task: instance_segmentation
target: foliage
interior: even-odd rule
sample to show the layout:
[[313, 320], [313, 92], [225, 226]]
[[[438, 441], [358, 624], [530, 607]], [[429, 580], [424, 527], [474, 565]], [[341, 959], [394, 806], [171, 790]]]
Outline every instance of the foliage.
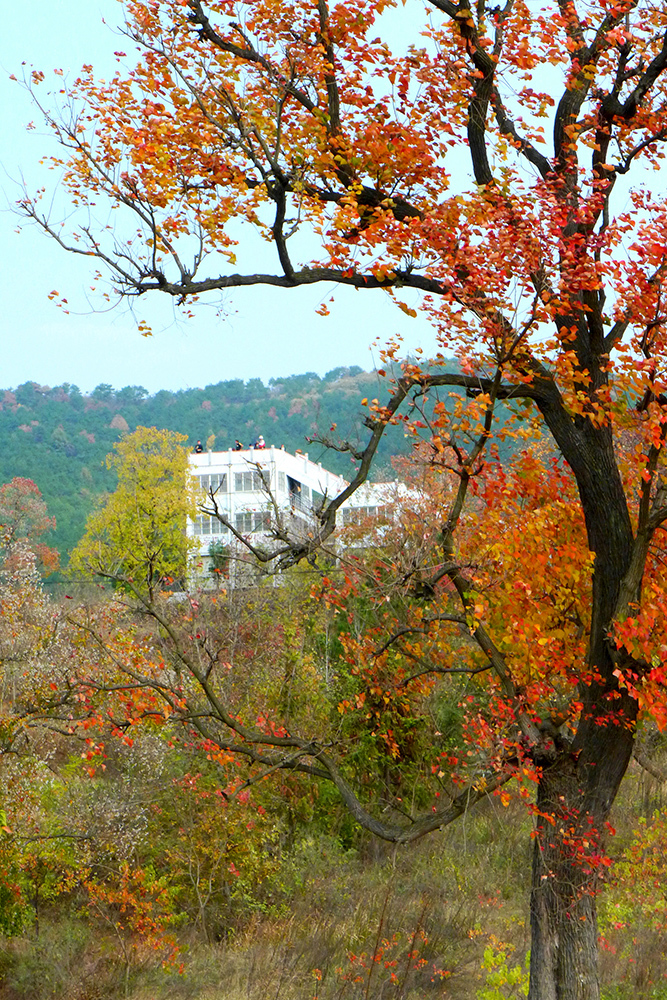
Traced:
[[58, 569], [58, 552], [44, 544], [42, 537], [45, 533], [53, 531], [56, 527], [55, 518], [47, 516], [47, 508], [35, 483], [31, 480], [15, 476], [11, 481], [0, 486], [0, 525], [2, 553], [5, 569], [9, 569], [13, 554], [20, 543], [32, 550], [37, 558], [39, 568], [45, 573], [50, 573]]
[[[46, 706], [30, 732], [33, 757], [6, 757], [3, 766], [4, 835], [1, 842], [6, 881], [20, 871], [25, 919], [4, 944], [5, 980], [19, 996], [60, 996], [67, 981], [83, 993], [96, 981], [107, 996], [203, 997], [215, 987], [230, 997], [280, 995], [292, 1000], [345, 995], [414, 997], [443, 986], [467, 1000], [481, 988], [503, 994], [525, 982], [510, 959], [510, 946], [520, 955], [525, 951], [523, 896], [529, 872], [528, 835], [530, 820], [517, 800], [504, 809], [491, 797], [479, 813], [430, 840], [380, 853], [353, 824], [340, 825], [341, 814], [322, 777], [271, 770], [266, 762], [244, 771], [211, 737], [186, 726], [186, 705], [166, 716], [159, 692], [178, 660], [168, 658], [173, 642], [147, 628], [151, 619], [131, 613], [126, 600], [108, 606], [106, 600], [80, 620], [86, 627], [62, 635], [63, 647], [49, 646], [50, 657], [63, 656], [72, 698], [66, 709], [70, 733], [49, 732], [63, 706]], [[339, 714], [338, 676], [349, 664], [330, 658], [330, 683], [314, 671], [313, 650], [324, 664], [325, 601], [308, 601], [294, 577], [290, 587], [199, 600], [171, 612], [168, 624], [205, 637], [208, 648], [219, 650], [216, 691], [243, 720], [289, 717], [291, 732], [316, 731], [329, 742], [355, 713]], [[383, 771], [392, 754], [355, 755], [353, 726], [344, 735], [343, 766], [372, 804], [382, 785]], [[636, 896], [644, 862], [643, 848], [628, 853], [628, 894]], [[186, 978], [156, 971], [178, 942]], [[373, 589], [368, 583], [356, 617], [369, 627]], [[43, 950], [32, 940], [35, 887], [39, 887], [39, 933]], [[611, 982], [624, 967], [621, 950], [605, 976]], [[661, 838], [646, 841], [646, 851], [659, 864]], [[193, 710], [196, 689], [182, 673], [183, 689]], [[442, 787], [442, 780], [428, 773], [421, 782]], [[147, 673], [139, 686], [129, 682], [140, 668]], [[399, 787], [404, 794], [411, 766], [407, 764]], [[450, 733], [447, 754], [462, 746]], [[484, 949], [493, 936], [498, 944], [485, 959]], [[104, 639], [104, 656], [89, 627]], [[83, 615], [68, 609], [69, 620]], [[356, 850], [342, 850], [341, 839]]]
[[118, 475], [118, 486], [96, 513], [89, 518], [85, 535], [72, 554], [71, 569], [74, 573], [92, 573], [145, 590], [152, 596], [156, 589], [184, 578], [192, 542], [187, 540], [184, 530], [187, 518], [195, 513], [194, 495], [189, 486], [187, 454], [183, 446], [185, 436], [155, 429], [140, 428], [123, 438], [107, 458], [107, 463]]
[[167, 933], [174, 920], [173, 903], [168, 874], [159, 876], [149, 867], [138, 869], [123, 861], [117, 876], [114, 872], [111, 877], [89, 880], [85, 883], [88, 894], [88, 905], [95, 920], [109, 925], [118, 944], [125, 971], [126, 984], [128, 983], [132, 967], [148, 953], [156, 952], [163, 964], [171, 964], [175, 959], [178, 951], [175, 938]]
[[6, 763], [3, 776], [2, 799], [5, 806], [0, 853], [2, 860], [2, 879], [0, 893], [2, 908], [0, 917], [3, 933], [8, 936], [16, 935], [34, 927], [38, 933], [43, 913], [61, 897], [67, 898], [87, 874], [90, 856], [84, 837], [79, 843], [76, 829], [63, 829], [62, 816], [59, 812], [59, 781], [37, 756], [23, 752], [19, 763]]
[[[531, 1000], [564, 996], [598, 1000], [596, 894], [610, 861], [605, 844], [609, 813], [631, 757], [640, 712], [665, 725], [666, 584], [661, 550], [667, 516], [667, 474], [662, 453], [667, 429], [665, 199], [644, 187], [638, 167], [659, 168], [667, 138], [667, 11], [650, 0], [538, 3], [510, 0], [500, 7], [430, 0], [409, 21], [414, 41], [394, 53], [384, 37], [388, 0], [339, 3], [261, 0], [240, 10], [226, 0], [134, 0], [126, 6], [126, 29], [136, 54], [117, 53], [119, 73], [101, 82], [87, 66], [53, 112], [40, 98], [41, 72], [26, 82], [65, 151], [54, 163], [63, 173], [67, 195], [84, 213], [68, 236], [27, 193], [20, 209], [63, 246], [96, 259], [112, 280], [107, 297], [168, 294], [188, 313], [201, 295], [260, 283], [288, 289], [320, 282], [388, 293], [410, 315], [413, 301], [431, 318], [440, 340], [435, 365], [406, 362], [397, 374], [398, 344], [386, 345], [387, 392], [368, 399], [366, 446], [331, 441], [358, 464], [346, 497], [365, 482], [386, 428], [401, 425], [429, 456], [434, 516], [427, 531], [406, 530], [404, 551], [317, 585], [322, 600], [344, 612], [370, 583], [364, 626], [339, 635], [347, 671], [358, 687], [339, 703], [359, 724], [358, 733], [404, 770], [412, 752], [413, 721], [425, 717], [435, 688], [465, 677], [463, 753], [446, 751], [433, 731], [433, 804], [418, 813], [400, 785], [373, 786], [379, 754], [368, 774], [349, 767], [355, 727], [330, 740], [328, 727], [303, 728], [279, 712], [247, 715], [215, 676], [216, 656], [202, 629], [187, 637], [157, 605], [143, 606], [169, 637], [171, 663], [186, 675], [216, 758], [243, 757], [263, 774], [288, 770], [332, 783], [358, 823], [388, 841], [405, 844], [446, 825], [493, 792], [509, 804], [510, 782], [535, 818], [530, 985]], [[340, 496], [319, 512], [307, 539], [288, 541], [282, 564], [312, 563], [335, 528]], [[529, 451], [508, 463], [499, 446], [528, 419], [539, 422], [554, 458]], [[239, 273], [235, 247], [240, 240], [248, 260], [257, 233], [275, 248], [276, 272]], [[140, 680], [171, 718], [184, 720], [179, 695], [151, 666]], [[113, 206], [117, 229], [90, 226], [101, 201]], [[447, 372], [440, 362], [453, 350], [461, 369]], [[511, 420], [498, 419], [506, 400], [515, 403]]]
[[486, 983], [477, 993], [478, 1000], [503, 1000], [510, 997], [528, 995], [528, 975], [521, 965], [510, 967], [508, 961], [512, 947], [497, 940], [492, 934], [490, 943], [484, 951], [483, 967], [486, 973]]
[[[38, 557], [28, 538], [19, 537], [6, 550], [4, 563], [0, 567], [0, 753], [12, 760], [14, 755], [26, 752], [28, 719], [44, 705], [51, 706], [60, 701], [60, 686], [63, 680], [61, 647], [57, 613], [46, 596], [38, 566]], [[6, 766], [5, 777], [12, 776], [12, 767]]]
[[[224, 940], [249, 923], [257, 915], [280, 912], [287, 888], [283, 883], [285, 875], [280, 857], [280, 824], [274, 807], [270, 814], [260, 802], [267, 801], [261, 790], [256, 795], [240, 792], [240, 798], [230, 800], [219, 789], [219, 775], [185, 774], [172, 780], [169, 792], [170, 800], [156, 796], [159, 811], [152, 825], [161, 856], [155, 863], [166, 864], [177, 896], [179, 911], [187, 916], [188, 924], [199, 931], [207, 940]], [[168, 836], [171, 816], [173, 834]]]
[[225, 543], [221, 541], [212, 541], [209, 547], [210, 567], [210, 573], [220, 580], [228, 574], [229, 570], [229, 563], [231, 555], [229, 547]]
[[614, 958], [618, 986], [626, 985], [632, 991], [658, 985], [665, 977], [659, 973], [665, 962], [664, 936], [667, 914], [663, 890], [665, 877], [665, 853], [667, 846], [667, 816], [664, 810], [656, 810], [651, 817], [640, 817], [629, 843], [616, 861], [610, 880], [610, 885], [601, 908], [601, 933], [605, 958]]

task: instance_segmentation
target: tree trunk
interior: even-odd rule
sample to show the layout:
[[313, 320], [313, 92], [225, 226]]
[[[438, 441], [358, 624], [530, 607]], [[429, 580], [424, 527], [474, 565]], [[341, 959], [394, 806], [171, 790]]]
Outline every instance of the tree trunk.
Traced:
[[583, 849], [579, 808], [573, 802], [583, 800], [577, 785], [576, 761], [568, 754], [543, 772], [538, 791], [536, 832], [534, 844], [531, 899], [531, 947], [529, 1000], [599, 1000], [597, 965], [597, 929], [595, 899], [597, 873], [590, 870], [581, 857]]
[[[529, 1000], [600, 1000], [596, 898], [606, 867], [603, 863], [606, 822], [632, 751], [636, 703], [621, 697], [621, 710], [606, 718], [594, 711], [582, 722], [574, 745], [562, 751], [552, 763], [544, 764], [538, 788], [531, 894], [531, 951]], [[576, 744], [583, 738], [585, 749], [578, 750]]]

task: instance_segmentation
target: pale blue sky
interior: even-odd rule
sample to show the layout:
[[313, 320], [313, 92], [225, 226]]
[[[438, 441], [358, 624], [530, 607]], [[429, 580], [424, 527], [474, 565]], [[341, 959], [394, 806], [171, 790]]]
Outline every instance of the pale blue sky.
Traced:
[[[16, 179], [24, 176], [30, 189], [55, 178], [38, 167], [40, 157], [54, 148], [24, 92], [8, 79], [10, 74], [20, 75], [22, 61], [46, 72], [56, 67], [76, 73], [84, 62], [91, 62], [104, 77], [115, 67], [112, 52], [120, 46], [111, 29], [121, 21], [122, 5], [118, 0], [70, 0], [64, 5], [48, 0], [32, 0], [28, 17], [16, 4], [5, 16], [0, 41], [0, 105], [3, 109], [3, 126], [0, 132], [0, 164], [3, 198], [0, 215], [0, 284], [2, 352], [0, 388], [9, 388], [30, 380], [45, 384], [75, 383], [85, 391], [104, 381], [118, 387], [130, 384], [144, 385], [149, 391], [200, 386], [226, 379], [281, 376], [312, 370], [322, 374], [339, 365], [373, 366], [378, 356], [369, 349], [378, 336], [382, 341], [402, 331], [407, 348], [433, 349], [433, 335], [426, 321], [407, 318], [380, 293], [361, 293], [339, 288], [331, 315], [324, 320], [314, 313], [321, 303], [328, 300], [334, 289], [324, 286], [294, 291], [247, 289], [228, 293], [225, 319], [218, 319], [214, 305], [199, 307], [195, 321], [176, 320], [170, 302], [157, 298], [143, 300], [135, 317], [123, 305], [110, 313], [94, 312], [104, 306], [100, 299], [87, 301], [90, 263], [66, 254], [31, 227], [17, 234], [18, 219], [7, 208], [17, 197]], [[66, 316], [47, 297], [52, 288], [66, 296], [74, 312]], [[137, 331], [137, 319], [147, 319], [156, 336], [144, 339]], [[37, 128], [29, 133], [24, 126], [33, 119]]]

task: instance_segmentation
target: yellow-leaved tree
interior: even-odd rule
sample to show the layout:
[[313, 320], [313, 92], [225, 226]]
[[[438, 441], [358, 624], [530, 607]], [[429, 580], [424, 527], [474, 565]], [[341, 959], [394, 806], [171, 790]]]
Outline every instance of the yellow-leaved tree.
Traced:
[[156, 591], [185, 577], [188, 559], [194, 542], [186, 537], [186, 519], [196, 515], [195, 497], [190, 482], [185, 436], [171, 431], [140, 427], [114, 445], [115, 451], [107, 456], [107, 465], [118, 474], [118, 487], [88, 519], [85, 534], [72, 553], [69, 567], [73, 573], [87, 576], [91, 574], [112, 580], [153, 600]]

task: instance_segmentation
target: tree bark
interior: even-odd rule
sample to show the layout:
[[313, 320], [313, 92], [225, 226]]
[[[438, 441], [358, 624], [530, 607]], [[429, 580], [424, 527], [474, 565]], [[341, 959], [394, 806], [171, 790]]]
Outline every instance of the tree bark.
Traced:
[[618, 716], [593, 712], [579, 727], [589, 730], [589, 744], [584, 751], [572, 748], [562, 751], [554, 762], [543, 767], [538, 789], [531, 894], [531, 950], [529, 1000], [600, 1000], [596, 895], [606, 868], [602, 861], [604, 855], [605, 823], [632, 752], [636, 704], [622, 697], [622, 723], [618, 724]]
[[[603, 872], [605, 825], [633, 750], [638, 703], [619, 687], [616, 673], [620, 651], [613, 649], [612, 629], [624, 580], [632, 561], [634, 537], [626, 496], [616, 459], [611, 422], [598, 426], [582, 414], [572, 419], [565, 410], [554, 386], [543, 382], [538, 405], [576, 479], [590, 547], [595, 556], [588, 661], [589, 675], [580, 684], [581, 713], [573, 743], [561, 746], [551, 758], [534, 759], [541, 771], [537, 797], [531, 897], [531, 952], [529, 1000], [600, 1000], [596, 900]], [[591, 376], [591, 399], [607, 382], [607, 375], [586, 335], [584, 323], [578, 345], [582, 368]], [[639, 601], [642, 578], [637, 578], [631, 598]]]

